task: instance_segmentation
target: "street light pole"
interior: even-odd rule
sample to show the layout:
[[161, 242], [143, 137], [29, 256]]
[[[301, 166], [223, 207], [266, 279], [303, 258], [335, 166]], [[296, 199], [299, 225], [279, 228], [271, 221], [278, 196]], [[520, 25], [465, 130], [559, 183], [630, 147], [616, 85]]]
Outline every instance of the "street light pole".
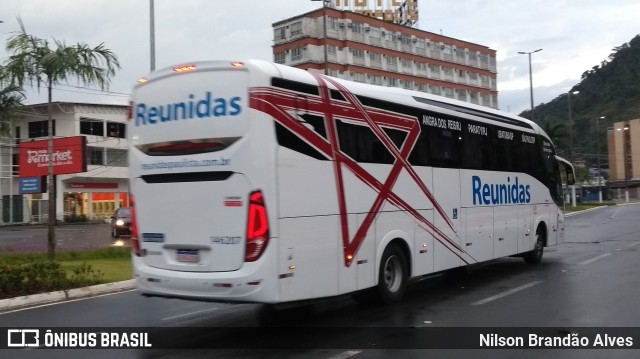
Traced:
[[154, 0], [149, 0], [150, 14], [150, 70], [155, 72], [155, 27], [154, 4]]
[[605, 118], [605, 116], [598, 116], [600, 117], [596, 117], [596, 128], [597, 150], [597, 163], [598, 171], [597, 169], [598, 179], [598, 199], [599, 203], [602, 203], [603, 201], [601, 181], [602, 176], [601, 175], [600, 154], [600, 141], [599, 130], [600, 126], [599, 124], [599, 120]]
[[630, 135], [629, 131], [630, 127], [628, 123], [624, 123], [623, 128], [618, 128], [617, 131], [623, 131], [623, 158], [624, 170], [625, 198], [625, 202], [629, 202], [628, 184], [629, 174], [629, 154], [628, 149], [630, 141]]
[[528, 55], [529, 67], [530, 87], [530, 98], [531, 112], [532, 120], [536, 119], [535, 118], [534, 109], [533, 88], [532, 77], [532, 67], [531, 54], [538, 52], [542, 50], [542, 48], [541, 48], [534, 51], [528, 52], [518, 52], [518, 54], [526, 54]]
[[[579, 91], [570, 91], [567, 93], [568, 99], [568, 109], [569, 131], [569, 154], [570, 162], [573, 163], [573, 127], [572, 112], [571, 99], [571, 95], [574, 94], [574, 95], [579, 93]], [[571, 186], [571, 202], [573, 207], [576, 207], [576, 199], [575, 184]]]
[[568, 99], [568, 109], [569, 131], [569, 142], [570, 140], [569, 149], [569, 158], [572, 163], [573, 161], [573, 126], [574, 128], [572, 117], [571, 95], [573, 94], [574, 95], [579, 94], [579, 91], [570, 91], [567, 93]]

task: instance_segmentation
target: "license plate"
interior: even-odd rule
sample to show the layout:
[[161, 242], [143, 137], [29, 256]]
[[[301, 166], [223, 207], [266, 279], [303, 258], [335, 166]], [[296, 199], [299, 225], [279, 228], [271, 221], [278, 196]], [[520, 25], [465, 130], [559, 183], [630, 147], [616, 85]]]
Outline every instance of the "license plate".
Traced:
[[177, 260], [178, 262], [189, 263], [197, 263], [199, 260], [199, 255], [198, 250], [186, 249], [181, 249], [177, 250]]

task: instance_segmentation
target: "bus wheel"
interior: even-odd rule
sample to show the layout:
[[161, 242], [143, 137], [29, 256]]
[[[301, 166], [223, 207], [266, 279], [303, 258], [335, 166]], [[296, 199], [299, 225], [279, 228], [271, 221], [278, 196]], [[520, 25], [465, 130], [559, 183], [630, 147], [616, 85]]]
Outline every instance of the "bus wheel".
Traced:
[[403, 296], [407, 286], [408, 272], [408, 267], [405, 255], [401, 248], [397, 244], [392, 244], [387, 247], [383, 253], [379, 273], [377, 290], [381, 303], [388, 305], [398, 302]]
[[544, 250], [544, 233], [542, 227], [538, 227], [536, 231], [536, 241], [534, 245], [534, 249], [532, 251], [525, 253], [523, 257], [524, 261], [528, 264], [535, 264], [539, 263], [542, 259]]

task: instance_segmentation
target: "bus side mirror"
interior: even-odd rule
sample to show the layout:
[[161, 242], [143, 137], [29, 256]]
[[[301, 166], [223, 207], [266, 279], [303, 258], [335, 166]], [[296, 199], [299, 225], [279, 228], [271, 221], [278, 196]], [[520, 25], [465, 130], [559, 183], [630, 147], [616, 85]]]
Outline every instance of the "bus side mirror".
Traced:
[[565, 166], [566, 172], [567, 184], [570, 185], [574, 185], [575, 183], [575, 175], [571, 167]]

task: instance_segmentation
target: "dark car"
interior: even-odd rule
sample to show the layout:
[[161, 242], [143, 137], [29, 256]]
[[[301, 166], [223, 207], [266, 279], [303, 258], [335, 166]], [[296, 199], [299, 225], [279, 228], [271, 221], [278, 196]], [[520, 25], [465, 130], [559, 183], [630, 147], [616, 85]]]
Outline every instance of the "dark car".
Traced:
[[111, 218], [111, 235], [113, 238], [117, 238], [123, 235], [130, 235], [131, 222], [131, 218], [130, 209], [126, 207], [121, 207], [116, 210]]

